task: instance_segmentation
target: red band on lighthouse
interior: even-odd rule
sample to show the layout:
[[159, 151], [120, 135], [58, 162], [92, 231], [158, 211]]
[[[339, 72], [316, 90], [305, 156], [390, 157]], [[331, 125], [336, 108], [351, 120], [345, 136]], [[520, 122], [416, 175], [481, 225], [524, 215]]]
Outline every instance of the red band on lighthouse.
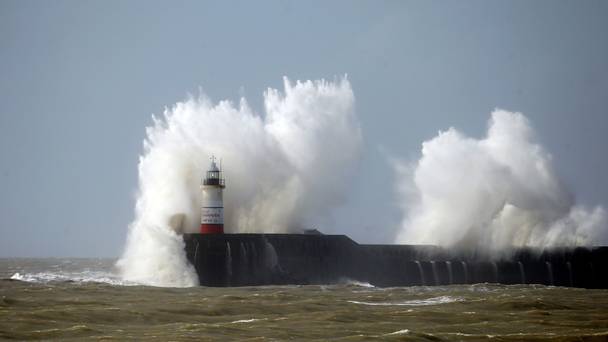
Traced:
[[223, 224], [201, 224], [200, 233], [203, 234], [222, 234], [224, 233], [223, 228]]

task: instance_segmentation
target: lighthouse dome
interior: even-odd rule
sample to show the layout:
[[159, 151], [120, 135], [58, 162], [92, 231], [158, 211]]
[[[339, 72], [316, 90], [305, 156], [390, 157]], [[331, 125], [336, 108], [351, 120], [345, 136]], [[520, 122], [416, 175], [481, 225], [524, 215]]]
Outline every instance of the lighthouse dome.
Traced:
[[202, 185], [214, 186], [218, 186], [224, 189], [225, 185], [225, 181], [222, 176], [222, 171], [217, 165], [215, 161], [215, 157], [212, 155], [210, 165], [206, 173], [205, 177], [202, 181]]

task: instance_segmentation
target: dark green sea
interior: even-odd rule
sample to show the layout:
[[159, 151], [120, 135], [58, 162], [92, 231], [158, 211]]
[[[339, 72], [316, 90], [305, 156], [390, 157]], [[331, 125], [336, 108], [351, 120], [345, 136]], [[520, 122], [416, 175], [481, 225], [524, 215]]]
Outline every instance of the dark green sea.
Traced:
[[360, 341], [378, 340], [399, 341], [470, 341], [481, 340], [504, 341], [608, 341], [608, 290], [593, 290], [535, 285], [511, 285], [486, 284], [416, 287], [375, 288], [369, 285], [346, 281], [341, 284], [313, 286], [273, 286], [230, 288], [160, 288], [123, 283], [114, 273], [112, 259], [0, 259], [0, 340], [194, 340], [223, 341], [239, 340], [254, 341], [311, 340]]

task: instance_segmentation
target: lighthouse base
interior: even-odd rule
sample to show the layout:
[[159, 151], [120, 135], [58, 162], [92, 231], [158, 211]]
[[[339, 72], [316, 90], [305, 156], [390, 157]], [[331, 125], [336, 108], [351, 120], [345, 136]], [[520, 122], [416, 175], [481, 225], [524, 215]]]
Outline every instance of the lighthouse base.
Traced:
[[223, 224], [201, 224], [200, 233], [203, 234], [222, 234], [224, 233]]
[[397, 286], [465, 284], [470, 283], [537, 284], [590, 288], [608, 288], [608, 247], [566, 249], [562, 248], [543, 252], [526, 249], [515, 251], [509, 260], [491, 261], [475, 255], [456, 255], [436, 246], [400, 245], [360, 245], [344, 235], [280, 234], [185, 234], [184, 238], [187, 257], [196, 269], [200, 284], [206, 286], [238, 286], [300, 284], [329, 284], [354, 280], [382, 287]]

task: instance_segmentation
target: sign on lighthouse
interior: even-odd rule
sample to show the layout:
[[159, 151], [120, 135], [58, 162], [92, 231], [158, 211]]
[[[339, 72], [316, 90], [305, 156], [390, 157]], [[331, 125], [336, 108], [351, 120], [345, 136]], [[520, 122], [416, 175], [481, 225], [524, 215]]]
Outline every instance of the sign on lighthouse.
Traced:
[[225, 180], [223, 177], [221, 169], [217, 167], [214, 156], [211, 157], [211, 164], [201, 185], [202, 196], [201, 213], [201, 223], [200, 234], [221, 234], [224, 232], [223, 227], [224, 223], [223, 206], [223, 190], [225, 187]]

